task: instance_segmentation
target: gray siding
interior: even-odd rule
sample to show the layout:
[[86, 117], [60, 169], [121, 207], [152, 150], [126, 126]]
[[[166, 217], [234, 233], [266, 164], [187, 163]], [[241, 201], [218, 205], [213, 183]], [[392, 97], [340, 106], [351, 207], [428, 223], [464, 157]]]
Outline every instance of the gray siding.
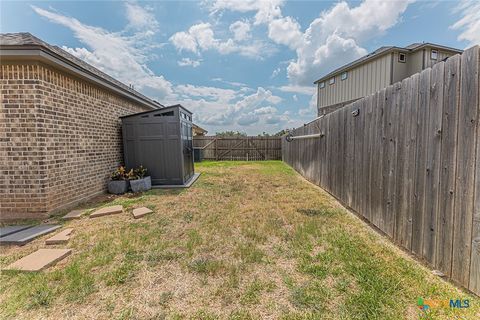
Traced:
[[320, 108], [338, 103], [357, 99], [377, 91], [385, 87], [390, 84], [391, 54], [386, 54], [376, 59], [349, 70], [347, 79], [341, 81], [341, 74], [335, 76], [335, 83], [332, 85], [329, 84], [329, 79], [325, 80], [325, 88], [320, 88], [320, 83], [317, 84], [318, 94], [317, 107]]
[[407, 66], [408, 76], [412, 75], [421, 71], [423, 68], [424, 50], [422, 49], [409, 54], [407, 58]]
[[[317, 107], [319, 115], [326, 113], [324, 108], [334, 106], [340, 106], [344, 104], [366, 96], [386, 87], [391, 84], [398, 82], [412, 75], [432, 66], [450, 56], [457, 54], [456, 52], [437, 49], [434, 47], [427, 46], [422, 49], [412, 52], [405, 50], [398, 50], [380, 55], [374, 59], [357, 66], [347, 71], [348, 75], [347, 79], [341, 81], [341, 73], [335, 75], [335, 84], [329, 85], [329, 79], [325, 79], [325, 88], [320, 88], [321, 82], [317, 83]], [[406, 54], [406, 62], [399, 62], [399, 52]], [[438, 54], [436, 60], [431, 59], [431, 50], [437, 50]]]
[[431, 57], [431, 50], [436, 50], [435, 48], [427, 48], [425, 51], [425, 68], [431, 67], [436, 63], [441, 61], [457, 53], [455, 53], [439, 50], [437, 50], [438, 52], [437, 58], [436, 60], [432, 60]]

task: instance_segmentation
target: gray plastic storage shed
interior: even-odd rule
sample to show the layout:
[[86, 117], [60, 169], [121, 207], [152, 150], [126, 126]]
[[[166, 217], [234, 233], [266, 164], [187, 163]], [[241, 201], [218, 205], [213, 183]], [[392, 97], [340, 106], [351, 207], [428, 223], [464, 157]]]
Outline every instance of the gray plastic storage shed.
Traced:
[[141, 165], [146, 167], [154, 185], [184, 185], [194, 176], [192, 132], [192, 113], [180, 105], [175, 105], [159, 109], [130, 115], [122, 117], [122, 128], [125, 166], [130, 169]]

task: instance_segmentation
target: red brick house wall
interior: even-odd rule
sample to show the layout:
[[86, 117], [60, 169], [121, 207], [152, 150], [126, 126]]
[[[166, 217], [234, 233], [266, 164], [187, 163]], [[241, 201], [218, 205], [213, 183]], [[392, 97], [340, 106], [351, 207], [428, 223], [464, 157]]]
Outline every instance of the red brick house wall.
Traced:
[[39, 62], [10, 62], [2, 63], [0, 73], [0, 173], [0, 219], [13, 219], [46, 217], [51, 213], [74, 205], [106, 190], [106, 183], [111, 172], [123, 162], [120, 116], [143, 111], [150, 110], [150, 108], [129, 100], [104, 88]]

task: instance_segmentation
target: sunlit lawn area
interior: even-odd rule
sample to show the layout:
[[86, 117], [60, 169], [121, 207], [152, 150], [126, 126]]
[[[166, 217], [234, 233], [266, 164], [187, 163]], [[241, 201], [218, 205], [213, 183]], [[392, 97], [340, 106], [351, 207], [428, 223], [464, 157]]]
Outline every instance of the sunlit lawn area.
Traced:
[[[63, 224], [74, 229], [74, 235], [67, 247], [74, 249], [72, 255], [54, 267], [37, 274], [2, 272], [0, 279], [0, 314], [2, 318], [37, 319], [339, 319], [418, 319], [420, 312], [416, 304], [419, 297], [434, 299], [469, 298], [471, 308], [459, 310], [438, 307], [427, 314], [428, 318], [437, 319], [463, 318], [474, 319], [480, 317], [480, 300], [438, 278], [340, 206], [330, 195], [306, 181], [283, 162], [267, 162], [206, 162], [196, 165], [196, 171], [203, 173], [200, 178], [191, 188], [183, 190], [153, 190], [141, 196], [104, 197], [82, 207], [91, 208], [112, 204], [123, 204], [127, 211], [123, 214], [92, 219], [87, 217]], [[1, 268], [44, 245], [44, 237], [23, 247], [1, 247]], [[144, 205], [155, 210], [153, 214], [137, 220], [131, 218], [131, 209]]]

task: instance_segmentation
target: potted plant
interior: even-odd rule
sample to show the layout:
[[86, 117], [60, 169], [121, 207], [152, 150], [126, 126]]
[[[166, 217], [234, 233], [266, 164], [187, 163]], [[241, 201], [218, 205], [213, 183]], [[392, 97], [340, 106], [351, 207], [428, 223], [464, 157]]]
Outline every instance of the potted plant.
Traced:
[[139, 167], [133, 170], [133, 169], [128, 173], [130, 181], [130, 186], [133, 192], [139, 192], [146, 191], [151, 189], [151, 178], [150, 176], [146, 176], [147, 170], [147, 169], [142, 166], [139, 166]]
[[121, 166], [120, 165], [111, 175], [111, 179], [108, 183], [108, 192], [112, 194], [123, 194], [127, 192], [129, 187], [129, 182], [127, 178], [126, 173], [125, 167]]

